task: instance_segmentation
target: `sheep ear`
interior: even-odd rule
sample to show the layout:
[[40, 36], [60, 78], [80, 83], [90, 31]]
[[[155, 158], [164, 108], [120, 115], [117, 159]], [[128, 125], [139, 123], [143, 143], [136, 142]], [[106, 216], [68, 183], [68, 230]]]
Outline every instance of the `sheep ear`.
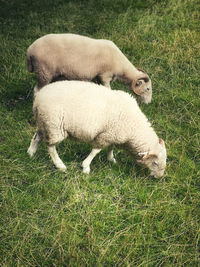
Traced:
[[138, 154], [141, 158], [141, 160], [143, 160], [148, 157], [148, 152], [139, 152]]
[[159, 138], [159, 144], [160, 144], [164, 147], [165, 147], [165, 143], [163, 139]]
[[144, 159], [147, 157], [148, 153], [149, 152], [140, 152], [139, 151], [138, 156], [142, 158], [136, 161], [139, 163], [143, 163]]

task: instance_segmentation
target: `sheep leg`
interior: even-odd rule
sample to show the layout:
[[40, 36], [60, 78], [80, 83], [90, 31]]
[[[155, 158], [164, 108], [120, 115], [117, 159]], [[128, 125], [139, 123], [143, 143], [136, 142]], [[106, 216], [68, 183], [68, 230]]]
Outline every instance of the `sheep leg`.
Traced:
[[34, 97], [36, 93], [43, 87], [48, 84], [52, 81], [52, 76], [50, 72], [45, 68], [40, 66], [41, 67], [37, 67], [35, 72], [38, 83], [34, 88]]
[[27, 152], [31, 158], [34, 154], [35, 154], [43, 138], [43, 136], [41, 132], [41, 131], [38, 130], [34, 135], [31, 141], [29, 148], [28, 148]]
[[48, 145], [48, 151], [52, 160], [56, 167], [62, 171], [65, 171], [66, 169], [66, 167], [58, 155], [57, 151], [56, 150], [56, 146], [54, 145]]
[[105, 74], [100, 76], [101, 83], [105, 86], [109, 88], [111, 88], [110, 85], [111, 80], [112, 82], [112, 76], [111, 78], [110, 74]]
[[107, 159], [107, 160], [113, 163], [116, 163], [116, 159], [114, 158], [113, 151], [113, 146], [111, 146], [108, 148]]
[[103, 82], [103, 85], [111, 89], [110, 82], [111, 81], [105, 81], [107, 82]]
[[102, 150], [100, 149], [92, 149], [91, 153], [89, 154], [87, 158], [83, 161], [82, 165], [83, 169], [83, 173], [89, 174], [90, 172], [90, 165], [95, 156]]

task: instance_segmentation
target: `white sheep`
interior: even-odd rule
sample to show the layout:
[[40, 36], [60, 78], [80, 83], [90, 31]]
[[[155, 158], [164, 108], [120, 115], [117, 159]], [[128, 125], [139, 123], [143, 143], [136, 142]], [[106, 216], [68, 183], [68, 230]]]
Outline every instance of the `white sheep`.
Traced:
[[53, 81], [61, 79], [74, 80], [97, 81], [105, 86], [110, 87], [110, 82], [117, 79], [126, 83], [135, 94], [145, 103], [150, 103], [152, 96], [152, 87], [150, 78], [144, 71], [133, 66], [133, 65], [112, 41], [101, 39], [96, 39], [74, 34], [48, 34], [38, 39], [30, 45], [27, 51], [27, 56], [28, 70], [35, 73], [38, 82], [34, 90], [36, 92], [45, 85], [46, 85]]
[[31, 142], [28, 152], [30, 156], [34, 155], [43, 137], [46, 141], [50, 156], [56, 167], [62, 170], [66, 170], [66, 167], [58, 155], [56, 149], [56, 144], [68, 137], [73, 137], [81, 141], [87, 142], [91, 143], [93, 148], [90, 154], [82, 163], [84, 173], [90, 173], [90, 164], [93, 158], [105, 147], [109, 147], [107, 157], [109, 161], [115, 162], [112, 149], [114, 145], [119, 146], [130, 152], [134, 156], [142, 163], [151, 170], [151, 175], [158, 177], [163, 176], [166, 163], [166, 151], [164, 141], [159, 139], [145, 116], [140, 109], [135, 99], [127, 93], [117, 90], [110, 90], [106, 87], [89, 82], [73, 81], [59, 81], [48, 85], [42, 88], [35, 96], [33, 107], [38, 129]]

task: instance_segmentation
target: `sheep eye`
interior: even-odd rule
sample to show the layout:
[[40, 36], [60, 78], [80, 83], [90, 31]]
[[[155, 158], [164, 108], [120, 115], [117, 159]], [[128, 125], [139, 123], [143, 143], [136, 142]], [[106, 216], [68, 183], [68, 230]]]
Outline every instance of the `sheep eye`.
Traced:
[[146, 88], [147, 91], [151, 90], [149, 89], [151, 88]]
[[154, 167], [155, 166], [156, 166], [160, 165], [156, 162], [153, 162]]

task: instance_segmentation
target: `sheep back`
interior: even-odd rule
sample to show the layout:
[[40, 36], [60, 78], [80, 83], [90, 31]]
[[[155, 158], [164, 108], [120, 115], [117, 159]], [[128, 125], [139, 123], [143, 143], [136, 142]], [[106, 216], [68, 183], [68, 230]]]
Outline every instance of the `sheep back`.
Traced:
[[[28, 70], [31, 71], [47, 72], [53, 76], [59, 75], [63, 75], [70, 80], [74, 79], [81, 80], [91, 80], [97, 76], [103, 69], [105, 73], [106, 72], [111, 70], [113, 73], [113, 68], [118, 65], [112, 62], [118, 60], [118, 52], [123, 55], [116, 45], [112, 41], [101, 39], [99, 40], [75, 34], [48, 34], [38, 39], [28, 48], [27, 53]], [[31, 62], [33, 58], [36, 62]], [[38, 68], [43, 69], [38, 71]]]

